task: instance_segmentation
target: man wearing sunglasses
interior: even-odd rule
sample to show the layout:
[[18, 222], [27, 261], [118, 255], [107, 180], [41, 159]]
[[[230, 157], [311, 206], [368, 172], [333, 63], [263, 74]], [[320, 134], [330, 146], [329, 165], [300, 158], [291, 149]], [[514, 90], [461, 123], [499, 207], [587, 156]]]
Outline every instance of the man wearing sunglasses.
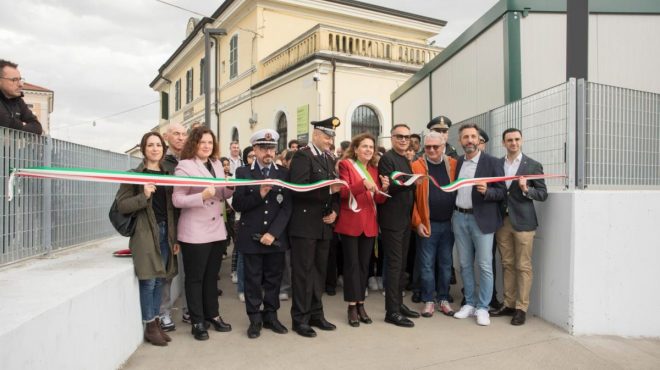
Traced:
[[[455, 204], [455, 192], [445, 192], [430, 183], [430, 179], [426, 178], [417, 185], [412, 218], [412, 225], [418, 235], [417, 251], [421, 281], [421, 298], [424, 303], [422, 316], [431, 317], [435, 310], [437, 301], [437, 310], [448, 316], [453, 316], [454, 312], [449, 302], [449, 295], [452, 261], [452, 252], [454, 241], [451, 220]], [[432, 177], [441, 186], [446, 185], [455, 180], [456, 174], [456, 160], [444, 154], [446, 141], [445, 137], [440, 133], [432, 131], [424, 137], [424, 155], [412, 163], [413, 173]]]
[[30, 110], [23, 99], [23, 89], [24, 81], [20, 74], [19, 70], [17, 69], [18, 65], [9, 61], [0, 59], [0, 126], [34, 133], [40, 135], [42, 132], [42, 127], [36, 116]]
[[458, 155], [456, 149], [452, 145], [448, 143], [448, 131], [452, 124], [452, 121], [448, 117], [440, 115], [432, 119], [427, 125], [427, 129], [440, 133], [444, 138], [445, 145], [445, 149], [444, 154], [454, 159], [458, 159]]

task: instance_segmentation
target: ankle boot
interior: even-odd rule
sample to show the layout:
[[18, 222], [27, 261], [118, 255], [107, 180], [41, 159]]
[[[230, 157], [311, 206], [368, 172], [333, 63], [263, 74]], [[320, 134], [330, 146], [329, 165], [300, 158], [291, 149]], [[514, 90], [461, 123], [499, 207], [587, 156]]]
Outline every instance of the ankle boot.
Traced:
[[366, 324], [370, 324], [373, 322], [372, 321], [366, 312], [364, 308], [364, 304], [362, 303], [357, 303], [356, 307], [359, 318], [360, 321]]
[[349, 325], [353, 327], [358, 327], [360, 324], [357, 309], [355, 305], [349, 305], [347, 310], [348, 320]]
[[171, 337], [163, 330], [161, 324], [159, 316], [158, 318], [157, 316], [155, 320], [157, 324], [157, 327], [162, 338], [167, 342], [171, 342]]
[[160, 332], [157, 326], [156, 320], [153, 320], [146, 323], [144, 335], [144, 339], [148, 342], [154, 345], [159, 346], [167, 346], [167, 343], [160, 334]]

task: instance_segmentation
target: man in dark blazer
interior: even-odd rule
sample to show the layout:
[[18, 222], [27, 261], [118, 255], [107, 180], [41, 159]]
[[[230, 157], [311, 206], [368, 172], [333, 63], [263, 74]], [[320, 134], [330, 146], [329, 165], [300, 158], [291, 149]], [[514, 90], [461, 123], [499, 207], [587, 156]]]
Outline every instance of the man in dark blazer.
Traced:
[[[492, 294], [493, 283], [492, 262], [492, 248], [494, 234], [503, 222], [499, 208], [499, 202], [505, 199], [505, 188], [504, 183], [500, 182], [491, 183], [479, 182], [472, 186], [464, 187], [457, 190], [456, 204], [452, 220], [453, 229], [460, 262], [466, 303], [453, 317], [460, 319], [476, 316], [478, 324], [484, 326], [489, 325], [490, 321], [488, 309]], [[459, 140], [466, 155], [459, 157], [456, 172], [457, 178], [468, 179], [484, 177], [497, 177], [505, 175], [498, 159], [479, 150], [479, 129], [476, 124], [468, 123], [461, 126], [459, 130]], [[474, 272], [475, 261], [479, 268], [479, 290], [477, 293]]]
[[[292, 192], [293, 208], [289, 229], [291, 247], [292, 305], [291, 312], [294, 332], [306, 337], [315, 337], [316, 333], [310, 326], [314, 326], [322, 330], [333, 330], [337, 327], [325, 320], [321, 298], [325, 284], [329, 248], [333, 233], [333, 226], [339, 211], [339, 190], [341, 185], [336, 184], [332, 186], [306, 192]], [[334, 129], [341, 123], [338, 118], [332, 117], [325, 120], [310, 122], [314, 128], [310, 144], [296, 151], [291, 161], [289, 176], [290, 182], [298, 184], [308, 184], [337, 178], [334, 160], [328, 151], [335, 135]]]
[[[392, 181], [388, 191], [391, 197], [378, 207], [378, 221], [381, 232], [381, 240], [387, 263], [384, 267], [385, 271], [386, 291], [386, 313], [385, 322], [404, 327], [413, 327], [414, 323], [407, 318], [418, 318], [420, 314], [408, 308], [402, 301], [402, 293], [406, 284], [405, 273], [411, 228], [411, 220], [413, 207], [415, 186], [401, 186]], [[392, 148], [383, 155], [378, 164], [379, 175], [389, 177], [395, 171], [412, 174], [411, 164], [404, 154], [410, 143], [411, 135], [410, 128], [404, 124], [398, 124], [393, 126], [391, 133]]]
[[[532, 257], [533, 241], [538, 224], [533, 201], [545, 201], [547, 197], [547, 189], [543, 179], [527, 180], [523, 177], [518, 180], [506, 181], [507, 196], [502, 208], [504, 217], [502, 226], [495, 235], [502, 260], [504, 289], [504, 305], [499, 309], [491, 312], [491, 316], [512, 316], [511, 325], [524, 325], [526, 318], [526, 314], [529, 304], [529, 298], [532, 282]], [[509, 128], [502, 133], [503, 143], [507, 150], [507, 155], [499, 161], [504, 171], [506, 176], [518, 176], [543, 174], [543, 168], [540, 163], [528, 157], [522, 153], [522, 134], [520, 130], [513, 128]]]
[[[288, 244], [286, 228], [292, 211], [292, 203], [289, 190], [278, 186], [263, 185], [237, 187], [233, 197], [233, 208], [241, 213], [236, 244], [243, 256], [244, 268], [244, 287], [246, 311], [251, 323], [247, 332], [249, 338], [259, 337], [262, 326], [283, 335], [289, 331], [278, 321], [277, 314], [280, 304], [278, 298], [285, 260], [285, 254]], [[236, 178], [257, 180], [267, 178], [286, 180], [288, 176], [287, 170], [277, 166], [274, 162], [279, 135], [273, 129], [264, 129], [256, 132], [250, 139], [257, 159], [251, 165], [237, 168]], [[260, 311], [262, 303], [264, 308]]]

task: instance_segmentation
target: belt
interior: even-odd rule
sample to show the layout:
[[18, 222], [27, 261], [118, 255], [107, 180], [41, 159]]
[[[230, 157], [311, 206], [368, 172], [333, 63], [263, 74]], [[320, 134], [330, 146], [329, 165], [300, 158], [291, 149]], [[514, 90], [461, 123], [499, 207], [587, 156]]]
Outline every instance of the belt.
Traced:
[[461, 213], [468, 214], [473, 214], [473, 209], [467, 209], [461, 208], [457, 206], [454, 206], [455, 210]]

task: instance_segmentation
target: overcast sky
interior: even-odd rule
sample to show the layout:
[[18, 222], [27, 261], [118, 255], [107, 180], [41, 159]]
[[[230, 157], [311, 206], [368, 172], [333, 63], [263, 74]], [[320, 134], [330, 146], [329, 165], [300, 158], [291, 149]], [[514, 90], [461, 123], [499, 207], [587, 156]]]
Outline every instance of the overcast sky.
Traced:
[[[48, 88], [55, 92], [55, 107], [51, 117], [51, 135], [56, 138], [121, 152], [135, 146], [142, 134], [158, 124], [159, 103], [154, 104], [109, 118], [105, 118], [158, 100], [158, 96], [149, 86], [158, 69], [183, 41], [188, 18], [195, 15], [153, 0], [0, 0], [0, 58], [15, 62], [28, 82]], [[492, 6], [498, 0], [361, 0], [366, 2], [445, 20], [449, 23], [436, 38], [438, 46], [446, 46]], [[223, 0], [167, 1], [209, 16], [220, 6]]]

